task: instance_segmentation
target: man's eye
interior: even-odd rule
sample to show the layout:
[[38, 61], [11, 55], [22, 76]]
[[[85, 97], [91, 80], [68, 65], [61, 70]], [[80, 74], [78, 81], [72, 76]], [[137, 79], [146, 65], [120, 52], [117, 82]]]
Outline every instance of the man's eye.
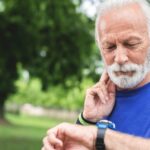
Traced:
[[107, 47], [108, 50], [112, 50], [116, 49], [116, 45], [112, 45]]
[[124, 43], [124, 46], [131, 48], [135, 48], [139, 43]]

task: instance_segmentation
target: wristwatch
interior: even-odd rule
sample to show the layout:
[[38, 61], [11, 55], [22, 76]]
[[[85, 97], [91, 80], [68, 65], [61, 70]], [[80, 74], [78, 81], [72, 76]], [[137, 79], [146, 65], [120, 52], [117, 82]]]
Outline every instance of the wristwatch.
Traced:
[[95, 147], [96, 145], [96, 150], [105, 150], [104, 138], [105, 136], [106, 129], [109, 128], [115, 130], [115, 128], [116, 128], [114, 123], [110, 121], [106, 120], [100, 120], [100, 121], [96, 123], [96, 125], [98, 129], [96, 143]]

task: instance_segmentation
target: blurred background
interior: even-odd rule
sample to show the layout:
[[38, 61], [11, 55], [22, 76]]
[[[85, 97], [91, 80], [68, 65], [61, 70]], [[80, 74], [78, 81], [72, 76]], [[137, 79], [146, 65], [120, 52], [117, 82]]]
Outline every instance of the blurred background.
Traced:
[[82, 110], [84, 100], [85, 90], [99, 80], [101, 74], [103, 69], [103, 64], [97, 47], [95, 43], [94, 30], [94, 25], [96, 10], [98, 4], [98, 0], [0, 0], [0, 150], [39, 150], [42, 146], [42, 139], [46, 133], [47, 129], [52, 127], [61, 122], [65, 121], [74, 123], [78, 115]]

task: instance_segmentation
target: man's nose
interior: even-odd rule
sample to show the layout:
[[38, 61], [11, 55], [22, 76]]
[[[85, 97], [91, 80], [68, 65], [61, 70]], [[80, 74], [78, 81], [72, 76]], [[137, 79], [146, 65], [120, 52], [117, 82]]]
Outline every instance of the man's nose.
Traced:
[[122, 65], [124, 64], [128, 61], [127, 50], [123, 49], [125, 48], [119, 47], [118, 47], [115, 52], [115, 57], [114, 61], [119, 64]]

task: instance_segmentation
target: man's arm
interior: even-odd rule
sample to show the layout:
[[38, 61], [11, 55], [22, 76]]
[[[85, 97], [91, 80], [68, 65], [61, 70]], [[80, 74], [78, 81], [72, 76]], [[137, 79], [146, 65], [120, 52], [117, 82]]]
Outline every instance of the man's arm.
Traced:
[[[95, 150], [96, 137], [97, 133], [97, 127], [95, 126], [84, 126], [76, 125], [65, 123], [59, 125], [54, 128], [49, 130], [46, 137], [44, 138], [43, 143], [43, 150], [90, 150]], [[107, 129], [105, 133], [104, 143], [105, 143], [106, 150], [150, 150], [150, 139], [146, 139], [129, 135], [114, 131], [110, 129]]]
[[150, 139], [146, 139], [125, 134], [118, 132], [108, 129], [107, 128], [105, 135], [104, 141], [106, 148], [106, 150], [150, 150]]

